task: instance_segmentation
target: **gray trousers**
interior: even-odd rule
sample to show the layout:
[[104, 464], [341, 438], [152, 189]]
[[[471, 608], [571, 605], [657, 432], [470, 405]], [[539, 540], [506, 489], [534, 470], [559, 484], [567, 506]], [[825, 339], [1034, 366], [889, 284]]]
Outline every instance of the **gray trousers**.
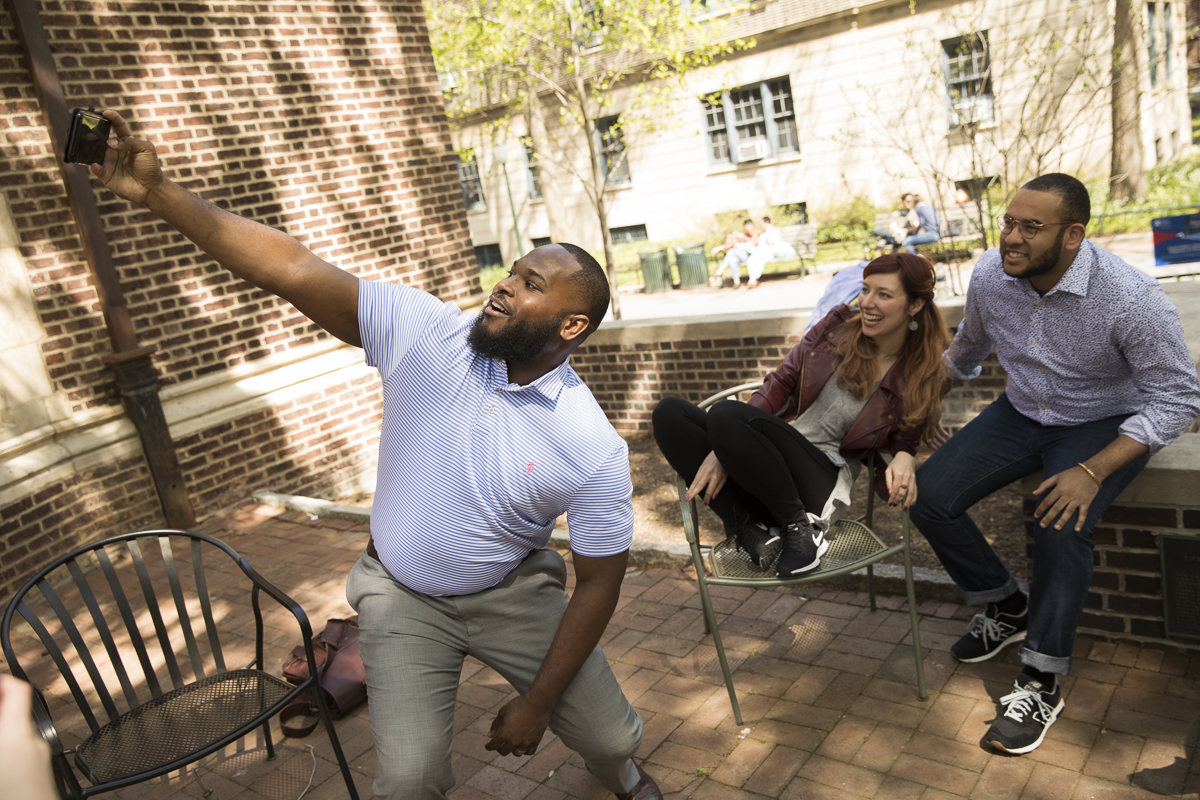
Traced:
[[[463, 658], [469, 654], [496, 670], [519, 692], [526, 693], [543, 661], [569, 600], [565, 590], [566, 569], [562, 556], [551, 550], [534, 551], [497, 586], [474, 594], [454, 597], [431, 597], [412, 591], [395, 581], [377, 560], [364, 553], [348, 575], [347, 600], [359, 615], [361, 651], [364, 662], [370, 713], [380, 773], [372, 788], [376, 796], [393, 800], [443, 800], [454, 785], [451, 763], [453, 717]], [[581, 754], [588, 770], [612, 793], [627, 793], [640, 779], [631, 758], [641, 743], [642, 721], [625, 697], [602, 652], [597, 645], [563, 695], [551, 716], [550, 729], [570, 748]]]

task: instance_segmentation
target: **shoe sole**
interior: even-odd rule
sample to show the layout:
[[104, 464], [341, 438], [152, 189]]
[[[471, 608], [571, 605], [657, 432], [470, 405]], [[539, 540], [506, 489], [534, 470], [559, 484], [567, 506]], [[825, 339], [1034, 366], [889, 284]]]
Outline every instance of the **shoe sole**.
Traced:
[[752, 561], [760, 570], [767, 570], [778, 556], [779, 552], [776, 550], [768, 553], [768, 548], [780, 541], [781, 536], [774, 536], [762, 544], [760, 548], [760, 557], [756, 562], [752, 556]]
[[987, 653], [971, 658], [961, 658], [955, 654], [956, 659], [961, 663], [977, 663], [992, 659], [1008, 645], [1024, 641], [1026, 637], [1027, 631], [1020, 631], [1013, 634], [998, 644], [994, 649]]
[[819, 566], [821, 558], [827, 550], [829, 545], [829, 541], [823, 541], [819, 547], [814, 561], [809, 565], [792, 570], [789, 574], [792, 575], [802, 574], [814, 570]]
[[1060, 698], [1059, 702], [1053, 711], [1049, 720], [1043, 728], [1040, 736], [1032, 743], [1024, 747], [1011, 749], [998, 742], [985, 739], [985, 743], [990, 746], [1003, 752], [1015, 755], [1019, 755], [1028, 753], [1038, 748], [1043, 741], [1047, 731], [1054, 723], [1064, 707], [1064, 701]]

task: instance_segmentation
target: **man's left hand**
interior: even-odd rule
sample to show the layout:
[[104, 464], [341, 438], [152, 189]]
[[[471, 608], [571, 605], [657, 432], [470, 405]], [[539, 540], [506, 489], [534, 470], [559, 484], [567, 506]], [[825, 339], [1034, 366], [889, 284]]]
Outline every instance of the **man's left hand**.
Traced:
[[1036, 497], [1046, 494], [1034, 513], [1035, 518], [1040, 519], [1041, 527], [1045, 528], [1053, 523], [1056, 530], [1061, 530], [1072, 514], [1079, 512], [1075, 528], [1076, 532], [1082, 531], [1090, 504], [1100, 490], [1095, 481], [1081, 467], [1072, 467], [1044, 480], [1033, 493]]
[[485, 745], [485, 750], [498, 751], [500, 755], [529, 756], [535, 753], [549, 722], [552, 709], [544, 709], [525, 694], [508, 702], [500, 709], [491, 726], [489, 733], [489, 740]]

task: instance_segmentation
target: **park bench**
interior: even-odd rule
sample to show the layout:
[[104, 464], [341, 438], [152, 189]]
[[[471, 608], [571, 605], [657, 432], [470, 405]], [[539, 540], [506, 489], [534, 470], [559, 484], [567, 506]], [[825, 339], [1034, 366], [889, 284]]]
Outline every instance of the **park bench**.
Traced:
[[[805, 274], [805, 260], [811, 261], [813, 271], [816, 271], [817, 235], [818, 228], [816, 224], [796, 224], [783, 227], [780, 230], [782, 240], [794, 249], [799, 259], [801, 267], [801, 276]], [[771, 263], [789, 261], [794, 259], [789, 256], [779, 256], [772, 259]]]
[[[938, 242], [918, 246], [917, 251], [927, 256], [938, 269], [937, 281], [946, 281], [953, 294], [962, 294], [961, 280], [958, 274], [958, 267], [973, 256], [973, 251], [980, 239], [977, 221], [967, 215], [964, 207], [956, 205], [945, 210], [945, 214], [940, 220], [940, 238]], [[864, 258], [870, 260], [891, 250], [872, 234], [863, 244]], [[873, 230], [888, 229], [898, 216], [898, 212], [888, 212], [876, 215]]]
[[[818, 246], [817, 237], [818, 226], [814, 224], [796, 224], [779, 228], [782, 241], [792, 247], [797, 256], [786, 255], [773, 257], [768, 263], [785, 263], [799, 260], [800, 264], [800, 276], [804, 276], [808, 270], [805, 266], [806, 259], [811, 265], [809, 269], [816, 271], [816, 255]], [[775, 276], [788, 273], [771, 273]]]

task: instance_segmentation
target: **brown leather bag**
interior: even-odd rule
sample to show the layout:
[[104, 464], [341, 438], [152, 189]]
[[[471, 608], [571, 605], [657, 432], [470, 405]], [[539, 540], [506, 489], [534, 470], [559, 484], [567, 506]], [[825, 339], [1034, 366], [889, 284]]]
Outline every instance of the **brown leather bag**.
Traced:
[[[332, 717], [337, 720], [363, 702], [367, 698], [364, 671], [359, 645], [358, 615], [345, 619], [329, 619], [324, 630], [312, 638], [313, 650], [319, 678], [319, 684]], [[300, 738], [307, 735], [316, 728], [319, 713], [315, 705], [315, 698], [306, 692], [302, 697], [286, 706], [281, 713], [281, 729], [285, 736]], [[295, 685], [308, 679], [309, 671], [304, 645], [297, 645], [283, 666], [283, 677]], [[291, 724], [295, 718], [312, 718], [311, 722]]]

